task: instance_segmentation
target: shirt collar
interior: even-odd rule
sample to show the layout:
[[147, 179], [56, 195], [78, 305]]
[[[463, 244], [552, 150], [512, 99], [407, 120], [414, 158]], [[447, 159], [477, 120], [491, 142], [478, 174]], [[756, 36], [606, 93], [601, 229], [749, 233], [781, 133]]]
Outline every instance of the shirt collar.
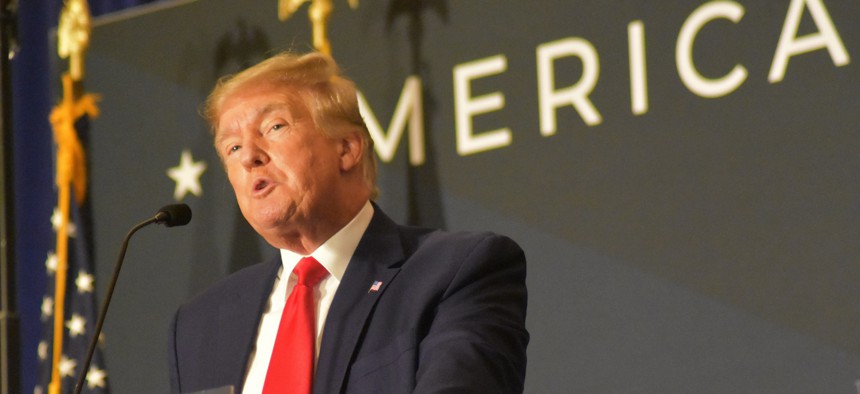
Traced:
[[[372, 205], [368, 200], [363, 207], [353, 219], [314, 251], [310, 254], [339, 282], [345, 272], [346, 268], [373, 216], [374, 210]], [[283, 268], [282, 272], [291, 273], [301, 258], [307, 257], [285, 249], [280, 249]]]

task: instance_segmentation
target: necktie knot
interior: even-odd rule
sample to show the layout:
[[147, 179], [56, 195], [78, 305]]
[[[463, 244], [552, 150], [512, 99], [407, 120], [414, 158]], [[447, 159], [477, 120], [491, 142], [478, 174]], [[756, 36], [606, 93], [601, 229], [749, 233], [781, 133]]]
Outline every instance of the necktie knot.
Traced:
[[317, 260], [312, 257], [306, 257], [301, 259], [293, 271], [298, 276], [298, 284], [313, 287], [317, 285], [322, 279], [326, 277], [329, 273]]

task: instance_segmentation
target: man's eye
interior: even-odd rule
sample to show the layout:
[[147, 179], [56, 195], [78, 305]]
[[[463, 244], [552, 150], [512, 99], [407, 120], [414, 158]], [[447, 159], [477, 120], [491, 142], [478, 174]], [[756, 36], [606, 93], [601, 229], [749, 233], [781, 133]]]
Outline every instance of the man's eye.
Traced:
[[240, 148], [240, 146], [236, 145], [232, 145], [234, 146], [230, 146], [227, 151], [228, 151], [228, 154], [231, 154], [239, 150]]

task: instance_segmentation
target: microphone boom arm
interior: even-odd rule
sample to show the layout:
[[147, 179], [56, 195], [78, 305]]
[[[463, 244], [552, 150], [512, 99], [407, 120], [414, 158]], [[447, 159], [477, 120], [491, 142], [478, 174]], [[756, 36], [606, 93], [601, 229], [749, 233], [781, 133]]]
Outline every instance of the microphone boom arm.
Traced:
[[106, 315], [119, 275], [130, 240], [133, 234], [142, 228], [153, 223], [165, 224], [168, 227], [185, 225], [190, 221], [191, 215], [190, 209], [184, 204], [175, 204], [163, 207], [156, 215], [132, 227], [123, 240], [113, 272], [97, 320], [94, 332], [90, 342], [88, 352], [74, 390], [74, 394], [80, 394], [93, 356], [101, 333]]

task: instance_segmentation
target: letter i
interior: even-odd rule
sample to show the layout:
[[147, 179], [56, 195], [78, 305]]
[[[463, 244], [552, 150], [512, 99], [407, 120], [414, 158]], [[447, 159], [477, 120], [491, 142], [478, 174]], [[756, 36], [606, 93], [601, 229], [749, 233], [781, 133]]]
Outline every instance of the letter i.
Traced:
[[628, 26], [628, 35], [631, 101], [631, 110], [634, 115], [641, 115], [647, 113], [648, 109], [647, 74], [646, 63], [645, 40], [644, 23], [640, 20], [632, 21]]

